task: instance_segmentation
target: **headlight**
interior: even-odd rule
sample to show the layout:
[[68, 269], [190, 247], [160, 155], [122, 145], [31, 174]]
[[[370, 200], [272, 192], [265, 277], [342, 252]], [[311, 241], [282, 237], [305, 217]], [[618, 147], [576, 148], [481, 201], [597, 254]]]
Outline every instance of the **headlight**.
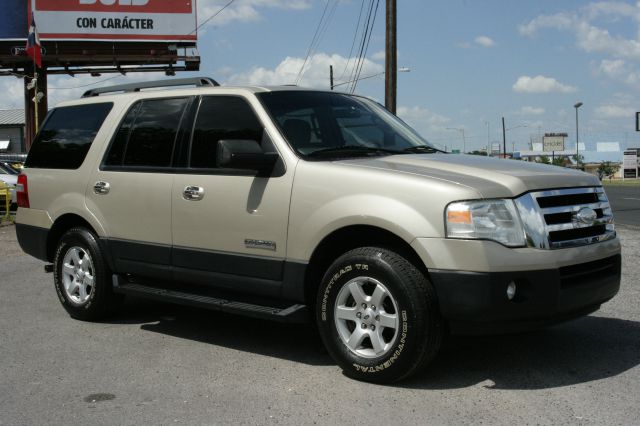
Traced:
[[524, 230], [513, 200], [505, 199], [456, 202], [448, 205], [446, 211], [446, 234], [448, 238], [471, 239], [486, 239], [493, 240], [510, 247], [521, 247], [525, 245], [525, 239]]

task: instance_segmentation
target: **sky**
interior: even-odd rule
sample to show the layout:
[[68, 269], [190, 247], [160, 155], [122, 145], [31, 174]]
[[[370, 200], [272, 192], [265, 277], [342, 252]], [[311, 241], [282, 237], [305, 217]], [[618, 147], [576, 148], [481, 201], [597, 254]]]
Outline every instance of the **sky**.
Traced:
[[[566, 149], [575, 149], [576, 127], [576, 102], [584, 103], [579, 110], [579, 138], [588, 150], [595, 150], [599, 142], [618, 142], [621, 149], [640, 146], [640, 134], [635, 129], [635, 112], [640, 110], [637, 99], [640, 92], [640, 2], [624, 1], [405, 0], [398, 0], [398, 67], [406, 71], [398, 73], [398, 115], [414, 127], [430, 142], [449, 149], [477, 150], [502, 140], [502, 116], [506, 124], [507, 150], [526, 150], [546, 132], [564, 132], [568, 134]], [[337, 84], [352, 78], [361, 35], [356, 31], [363, 0], [236, 0], [200, 29], [198, 47], [202, 59], [201, 70], [193, 75], [208, 75], [225, 85], [261, 85], [290, 84], [325, 89], [329, 89], [329, 66], [333, 65]], [[354, 92], [384, 102], [385, 0], [380, 0], [360, 77], [375, 76], [358, 82]], [[64, 100], [77, 98], [88, 88], [157, 78], [158, 75], [132, 74], [104, 81], [112, 76], [50, 76], [49, 106]], [[6, 76], [0, 79], [0, 109], [23, 107], [22, 81]], [[198, 0], [198, 17], [201, 22], [219, 11], [230, 0]], [[348, 91], [352, 88], [347, 83], [337, 88]], [[365, 13], [371, 2], [376, 0], [364, 0]], [[312, 42], [320, 24], [319, 38]], [[178, 77], [186, 77], [191, 73], [178, 73]]]

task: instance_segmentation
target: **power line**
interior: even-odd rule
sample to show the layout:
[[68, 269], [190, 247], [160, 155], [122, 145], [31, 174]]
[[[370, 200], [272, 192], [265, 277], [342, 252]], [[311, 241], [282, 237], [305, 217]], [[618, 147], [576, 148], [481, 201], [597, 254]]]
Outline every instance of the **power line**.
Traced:
[[347, 57], [347, 62], [338, 80], [341, 80], [344, 76], [345, 73], [348, 68], [351, 61], [351, 56], [356, 42], [357, 36], [359, 32], [362, 15], [363, 9], [364, 11], [365, 0], [362, 1], [356, 27], [355, 28], [354, 34], [351, 47], [349, 53]]
[[[351, 75], [351, 81], [355, 82], [359, 76], [359, 71], [360, 67], [363, 62], [364, 47], [366, 44], [367, 35], [371, 27], [369, 27], [373, 10], [374, 4], [374, 0], [371, 0], [368, 12], [367, 17], [366, 23], [363, 29], [360, 45], [359, 51], [357, 57], [357, 61]], [[351, 94], [355, 89], [352, 83], [350, 90]]]
[[55, 87], [49, 86], [48, 89], [53, 90], [71, 90], [90, 86], [104, 82], [108, 81], [113, 79], [122, 77], [121, 75], [117, 75], [112, 77], [106, 78], [101, 80], [86, 84], [72, 87]]
[[307, 51], [307, 53], [302, 65], [295, 80], [295, 84], [297, 85], [301, 79], [304, 69], [311, 53], [314, 45], [317, 39], [325, 17], [329, 4], [331, 0], [327, 0], [322, 14], [315, 31], [311, 42]]
[[[355, 77], [354, 82], [352, 86], [351, 93], [354, 93], [356, 89], [357, 83], [363, 68], [370, 41], [375, 23], [377, 12], [379, 5], [379, 0], [376, 1], [375, 11], [373, 14], [373, 19], [369, 28], [367, 40], [360, 59], [360, 65]], [[372, 3], [373, 6], [373, 0]]]
[[[367, 14], [366, 22], [363, 27], [359, 51], [356, 57], [357, 58], [352, 69], [349, 77], [349, 81], [355, 81], [357, 70], [359, 67], [360, 62], [362, 58], [362, 53], [364, 49], [365, 41], [370, 21], [372, 10], [373, 10], [374, 0], [371, 0]], [[348, 90], [351, 92], [351, 89]]]
[[[310, 54], [309, 58], [313, 58], [325, 34], [334, 15], [338, 5], [338, 1], [335, 0], [329, 12], [319, 33], [315, 43]], [[306, 71], [303, 67], [302, 75], [301, 73], [301, 79]]]
[[211, 20], [217, 16], [235, 1], [236, 0], [231, 0], [216, 12], [205, 20], [200, 24], [192, 31], [188, 34], [192, 34], [196, 32], [203, 26], [209, 22]]
[[353, 91], [354, 93], [358, 82], [360, 79], [361, 72], [364, 65], [364, 62], [366, 59], [367, 54], [371, 38], [377, 15], [377, 12], [380, 0], [377, 0], [376, 4], [376, 8], [373, 17], [373, 19], [369, 33], [369, 34], [363, 56], [360, 69], [358, 72], [358, 74], [353, 86]]

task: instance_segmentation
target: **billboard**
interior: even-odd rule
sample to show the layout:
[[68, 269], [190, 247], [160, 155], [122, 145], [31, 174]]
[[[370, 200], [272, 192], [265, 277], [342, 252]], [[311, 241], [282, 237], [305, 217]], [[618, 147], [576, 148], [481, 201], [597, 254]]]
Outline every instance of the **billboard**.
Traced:
[[2, 0], [2, 13], [0, 13], [0, 40], [26, 40], [28, 34], [27, 3], [25, 0]]
[[638, 170], [640, 167], [639, 159], [638, 155], [638, 151], [634, 150], [625, 150], [623, 154], [623, 178], [638, 178]]
[[543, 140], [543, 151], [564, 151], [564, 141], [567, 136], [567, 133], [545, 133]]
[[41, 40], [128, 41], [195, 42], [197, 38], [196, 0], [30, 0]]

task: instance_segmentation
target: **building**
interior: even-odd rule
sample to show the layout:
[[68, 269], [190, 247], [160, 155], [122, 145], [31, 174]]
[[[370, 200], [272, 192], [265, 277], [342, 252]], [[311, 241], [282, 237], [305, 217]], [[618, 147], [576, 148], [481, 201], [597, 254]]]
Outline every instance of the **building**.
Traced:
[[24, 140], [25, 122], [24, 110], [20, 109], [13, 109], [11, 110], [0, 110], [0, 154], [20, 154], [26, 152]]

